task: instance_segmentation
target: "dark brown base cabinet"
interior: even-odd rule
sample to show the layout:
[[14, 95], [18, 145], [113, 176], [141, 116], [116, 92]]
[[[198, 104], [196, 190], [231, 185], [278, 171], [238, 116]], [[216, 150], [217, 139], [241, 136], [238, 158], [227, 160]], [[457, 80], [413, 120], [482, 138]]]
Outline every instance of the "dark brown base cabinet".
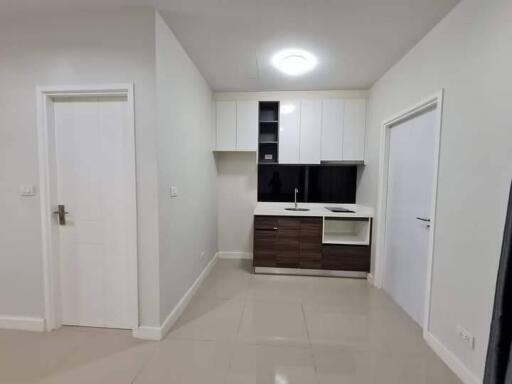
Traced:
[[262, 216], [254, 216], [254, 242], [253, 267], [289, 268], [369, 272], [370, 268], [370, 257], [371, 247], [366, 245], [340, 245], [322, 244], [323, 218], [319, 217]]

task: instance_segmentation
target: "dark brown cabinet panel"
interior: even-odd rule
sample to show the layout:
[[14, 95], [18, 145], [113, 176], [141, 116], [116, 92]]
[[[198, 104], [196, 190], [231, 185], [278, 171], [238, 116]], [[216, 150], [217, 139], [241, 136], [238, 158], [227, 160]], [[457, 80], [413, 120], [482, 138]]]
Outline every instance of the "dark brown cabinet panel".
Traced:
[[278, 221], [276, 266], [284, 268], [297, 268], [299, 265], [300, 237], [300, 218], [279, 217]]
[[254, 219], [254, 226], [255, 230], [277, 230], [278, 222], [278, 218], [276, 217], [264, 216], [256, 216]]
[[288, 268], [321, 268], [321, 252], [322, 218], [280, 217], [256, 216], [254, 220], [254, 266], [258, 266]]
[[333, 245], [322, 245], [322, 269], [335, 270], [369, 272], [370, 270], [370, 260], [371, 246]]
[[323, 218], [317, 217], [289, 217], [255, 216], [254, 221], [254, 251], [253, 266], [258, 267], [293, 268], [369, 272], [371, 247], [367, 246], [337, 245], [322, 245]]
[[321, 269], [322, 245], [322, 218], [304, 218], [301, 220], [300, 233], [300, 258], [299, 267], [307, 269]]
[[277, 230], [269, 229], [256, 229], [254, 232], [254, 265], [268, 267], [276, 267], [277, 234]]

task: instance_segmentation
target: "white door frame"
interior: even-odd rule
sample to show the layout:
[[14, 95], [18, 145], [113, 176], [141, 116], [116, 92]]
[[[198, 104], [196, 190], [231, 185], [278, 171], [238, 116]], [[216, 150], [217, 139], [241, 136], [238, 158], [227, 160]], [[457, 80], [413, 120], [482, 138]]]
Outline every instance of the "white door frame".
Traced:
[[103, 97], [122, 96], [127, 98], [129, 139], [128, 146], [130, 162], [130, 184], [134, 186], [125, 192], [130, 194], [131, 206], [130, 212], [132, 224], [130, 252], [130, 272], [134, 286], [131, 288], [133, 325], [134, 330], [138, 325], [138, 287], [137, 228], [135, 160], [135, 133], [134, 110], [134, 97], [133, 84], [125, 84], [86, 85], [68, 86], [51, 86], [37, 87], [36, 91], [40, 186], [42, 245], [44, 288], [45, 328], [49, 332], [61, 326], [59, 267], [57, 255], [58, 245], [53, 238], [52, 198], [54, 189], [55, 177], [51, 176], [54, 168], [52, 161], [52, 152], [54, 146], [49, 138], [53, 125], [53, 103], [60, 98], [73, 96], [80, 97]]
[[430, 214], [431, 222], [431, 227], [429, 235], [428, 248], [425, 307], [423, 323], [423, 329], [425, 333], [429, 329], [430, 311], [430, 305], [432, 270], [433, 258], [433, 249], [436, 227], [436, 213], [438, 178], [439, 158], [443, 107], [443, 89], [390, 118], [386, 120], [382, 123], [380, 142], [380, 169], [379, 192], [377, 216], [378, 220], [377, 233], [377, 242], [375, 264], [375, 276], [374, 283], [376, 287], [382, 288], [386, 265], [387, 258], [386, 251], [386, 230], [388, 179], [389, 170], [390, 134], [392, 128], [402, 122], [415, 116], [435, 108], [436, 114], [436, 123], [434, 129], [434, 149], [432, 198]]

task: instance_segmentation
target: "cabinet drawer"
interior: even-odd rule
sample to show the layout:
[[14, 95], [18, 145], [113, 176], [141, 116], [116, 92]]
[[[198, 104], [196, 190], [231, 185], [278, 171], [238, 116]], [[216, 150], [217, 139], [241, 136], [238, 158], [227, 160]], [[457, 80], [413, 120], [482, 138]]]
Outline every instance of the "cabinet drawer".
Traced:
[[254, 229], [257, 230], [269, 230], [267, 231], [277, 230], [278, 226], [278, 219], [277, 217], [269, 216], [255, 216], [254, 219]]
[[371, 248], [367, 246], [331, 245], [322, 245], [322, 269], [335, 270], [370, 272], [370, 260]]

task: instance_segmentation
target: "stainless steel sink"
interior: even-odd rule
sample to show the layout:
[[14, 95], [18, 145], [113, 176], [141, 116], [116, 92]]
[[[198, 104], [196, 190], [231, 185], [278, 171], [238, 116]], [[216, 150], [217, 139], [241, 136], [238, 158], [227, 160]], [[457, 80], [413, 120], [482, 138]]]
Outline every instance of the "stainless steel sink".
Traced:
[[299, 211], [301, 212], [308, 211], [311, 209], [305, 208], [299, 208], [298, 206], [297, 199], [297, 195], [299, 191], [298, 188], [295, 188], [294, 191], [294, 207], [285, 208], [285, 210], [292, 211]]
[[292, 211], [308, 211], [311, 209], [305, 208], [299, 208], [292, 207], [288, 208], [285, 208], [285, 210]]

